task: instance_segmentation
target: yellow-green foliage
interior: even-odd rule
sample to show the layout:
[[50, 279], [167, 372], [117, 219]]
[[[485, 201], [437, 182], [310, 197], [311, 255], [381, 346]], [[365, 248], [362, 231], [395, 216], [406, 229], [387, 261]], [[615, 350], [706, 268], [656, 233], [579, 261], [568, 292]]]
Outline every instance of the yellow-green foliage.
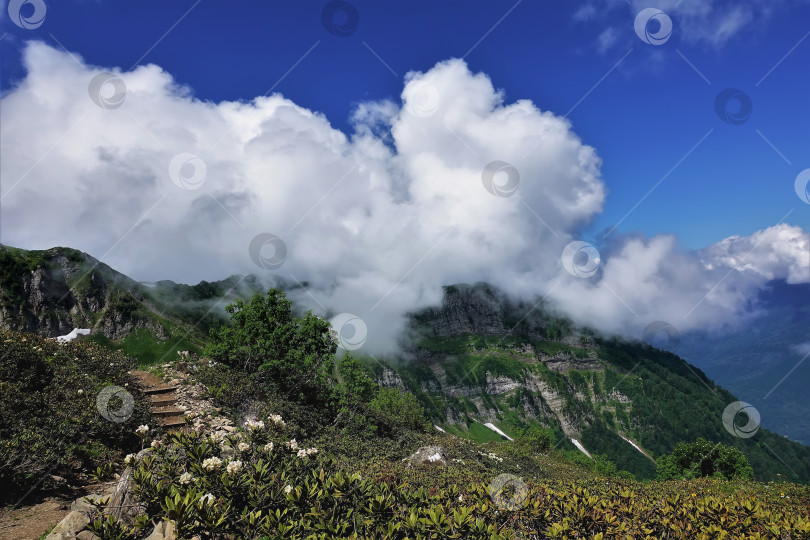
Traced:
[[[645, 483], [597, 477], [575, 480], [526, 478], [493, 490], [495, 477], [482, 482], [425, 487], [438, 472], [451, 479], [453, 469], [466, 470], [470, 464], [451, 462], [448, 469], [422, 466], [410, 470], [400, 462], [400, 473], [385, 477], [361, 471], [345, 469], [321, 451], [304, 455], [299, 452], [307, 445], [289, 448], [281, 431], [261, 427], [217, 441], [200, 434], [174, 435], [134, 465], [135, 493], [147, 512], [131, 529], [109, 520], [98, 520], [89, 527], [102, 538], [141, 538], [150, 531], [149, 521], [160, 519], [175, 520], [181, 538], [201, 537], [320, 539], [343, 538], [396, 539], [443, 538], [494, 539], [531, 538], [711, 539], [810, 538], [810, 490], [805, 486], [783, 483], [763, 484], [702, 479], [687, 482]], [[210, 458], [222, 460], [212, 468]]]

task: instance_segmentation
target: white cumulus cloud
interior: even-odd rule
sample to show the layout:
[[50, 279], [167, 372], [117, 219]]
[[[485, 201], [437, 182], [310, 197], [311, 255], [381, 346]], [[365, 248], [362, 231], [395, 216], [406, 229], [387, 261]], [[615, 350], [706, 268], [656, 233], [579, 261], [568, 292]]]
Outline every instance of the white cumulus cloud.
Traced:
[[[309, 293], [296, 297], [324, 316], [353, 312], [368, 325], [367, 350], [391, 351], [407, 313], [440, 302], [443, 285], [487, 281], [514, 296], [531, 299], [546, 295], [563, 311], [604, 331], [636, 334], [651, 320], [667, 320], [680, 329], [717, 325], [743, 315], [750, 298], [767, 279], [807, 281], [801, 256], [808, 253], [807, 234], [783, 224], [746, 238], [732, 237], [699, 253], [682, 249], [674, 236], [624, 237], [603, 248], [601, 269], [591, 279], [576, 278], [564, 270], [560, 257], [565, 245], [577, 239], [603, 207], [607, 190], [600, 173], [601, 157], [575, 134], [569, 121], [524, 100], [508, 103], [485, 74], [471, 72], [463, 61], [445, 60], [426, 72], [406, 74], [400, 102], [365, 102], [356, 107], [351, 134], [332, 128], [328, 119], [277, 94], [244, 102], [202, 102], [159, 67], [151, 64], [128, 72], [113, 67], [99, 68], [36, 41], [23, 51], [27, 76], [3, 98], [0, 222], [3, 243], [33, 249], [62, 245], [79, 248], [139, 280], [173, 279], [184, 282], [219, 279], [234, 273], [257, 273], [310, 284]], [[252, 239], [263, 232], [278, 236], [287, 247], [286, 260], [272, 271], [257, 267], [248, 251]], [[119, 108], [100, 108], [87, 93], [91, 79], [106, 72], [124, 82], [127, 96]], [[177, 180], [177, 169], [187, 179], [204, 170], [204, 178], [188, 190]], [[199, 157], [181, 159], [172, 179], [169, 166], [180, 153]], [[114, 87], [101, 88], [108, 98]]]

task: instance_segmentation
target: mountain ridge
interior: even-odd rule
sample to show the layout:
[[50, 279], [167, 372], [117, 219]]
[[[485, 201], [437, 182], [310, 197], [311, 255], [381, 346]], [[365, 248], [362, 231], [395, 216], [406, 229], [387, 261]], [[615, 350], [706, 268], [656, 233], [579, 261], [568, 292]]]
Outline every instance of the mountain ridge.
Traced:
[[[509, 298], [486, 283], [446, 286], [442, 305], [413, 313], [401, 354], [375, 359], [358, 351], [383, 385], [409, 390], [417, 396], [436, 425], [449, 432], [478, 441], [505, 440], [493, 427], [514, 439], [535, 425], [552, 431], [559, 447], [578, 452], [578, 444], [591, 453], [607, 455], [620, 468], [645, 479], [655, 476], [654, 459], [671, 451], [676, 442], [702, 437], [738, 447], [745, 452], [760, 479], [773, 479], [780, 473], [804, 482], [810, 481], [810, 449], [762, 428], [753, 439], [742, 439], [727, 433], [722, 421], [723, 410], [737, 399], [679, 356], [636, 342], [601, 336], [558, 315], [545, 302], [530, 303]], [[245, 298], [265, 291], [257, 277], [232, 276], [226, 280], [187, 285], [161, 280], [150, 287], [131, 280], [88, 255], [68, 248], [28, 251], [2, 246], [0, 252], [0, 327], [35, 331], [51, 337], [83, 325], [95, 329], [90, 338], [150, 362], [177, 357], [173, 351], [204, 346], [208, 329], [225, 323], [224, 311], [216, 307], [239, 297]]]

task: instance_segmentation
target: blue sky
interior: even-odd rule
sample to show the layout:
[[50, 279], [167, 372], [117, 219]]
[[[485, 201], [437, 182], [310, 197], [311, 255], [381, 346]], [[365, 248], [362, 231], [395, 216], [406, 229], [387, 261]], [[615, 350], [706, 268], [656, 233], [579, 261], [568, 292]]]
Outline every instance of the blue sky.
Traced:
[[[745, 235], [775, 224], [792, 210], [784, 221], [810, 229], [810, 207], [797, 199], [792, 182], [800, 171], [810, 166], [810, 75], [810, 39], [800, 42], [810, 30], [810, 5], [802, 2], [750, 2], [752, 18], [729, 31], [722, 14], [741, 4], [715, 2], [709, 26], [698, 28], [697, 19], [672, 8], [673, 35], [663, 46], [648, 45], [634, 33], [633, 22], [640, 5], [627, 2], [482, 2], [478, 1], [408, 2], [352, 1], [360, 20], [353, 34], [341, 38], [326, 31], [320, 18], [326, 2], [265, 2], [178, 1], [101, 2], [47, 1], [47, 18], [37, 30], [24, 30], [3, 19], [2, 85], [7, 90], [24, 75], [19, 53], [24, 41], [34, 38], [81, 55], [88, 64], [128, 69], [137, 62], [158, 64], [202, 100], [249, 100], [272, 89], [302, 106], [323, 113], [334, 127], [350, 133], [350, 115], [357, 102], [387, 98], [398, 100], [407, 71], [427, 71], [439, 60], [464, 56], [471, 71], [487, 73], [509, 102], [525, 98], [561, 117], [568, 112], [575, 132], [599, 153], [608, 194], [605, 207], [588, 233], [596, 240], [605, 235], [672, 167], [676, 168], [619, 226], [617, 232], [676, 233], [687, 247], [699, 248], [733, 234]], [[715, 96], [728, 86], [744, 90], [754, 103], [751, 118], [741, 126], [724, 123], [714, 111]]]

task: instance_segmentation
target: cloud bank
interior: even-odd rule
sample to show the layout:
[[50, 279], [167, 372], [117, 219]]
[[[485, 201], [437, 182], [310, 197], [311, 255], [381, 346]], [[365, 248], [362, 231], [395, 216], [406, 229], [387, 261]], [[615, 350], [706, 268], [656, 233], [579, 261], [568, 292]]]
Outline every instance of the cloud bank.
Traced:
[[[276, 94], [246, 102], [202, 102], [157, 65], [141, 66], [130, 72], [86, 65], [78, 58], [34, 41], [23, 51], [27, 76], [3, 97], [0, 238], [7, 244], [36, 250], [62, 244], [81, 249], [139, 280], [171, 279], [183, 282], [220, 279], [234, 273], [253, 273], [311, 284], [297, 299], [325, 317], [346, 311], [361, 317], [368, 327], [367, 351], [391, 352], [408, 312], [440, 302], [443, 285], [484, 281], [525, 300], [544, 297], [578, 321], [605, 331], [638, 336], [651, 321], [666, 320], [680, 330], [713, 327], [747, 316], [752, 298], [768, 279], [808, 282], [808, 235], [795, 226], [779, 225], [745, 238], [733, 237], [698, 252], [684, 250], [673, 236], [640, 237], [611, 235], [594, 272], [587, 262], [587, 250], [575, 252], [564, 266], [563, 249], [582, 235], [605, 202], [607, 190], [600, 173], [601, 157], [575, 134], [569, 121], [524, 100], [507, 103], [485, 74], [472, 73], [462, 60], [442, 61], [426, 72], [406, 75], [400, 102], [368, 102], [358, 105], [349, 135], [332, 127], [327, 118]], [[286, 252], [266, 242], [262, 251], [250, 253], [251, 241], [259, 234], [276, 235]]]

